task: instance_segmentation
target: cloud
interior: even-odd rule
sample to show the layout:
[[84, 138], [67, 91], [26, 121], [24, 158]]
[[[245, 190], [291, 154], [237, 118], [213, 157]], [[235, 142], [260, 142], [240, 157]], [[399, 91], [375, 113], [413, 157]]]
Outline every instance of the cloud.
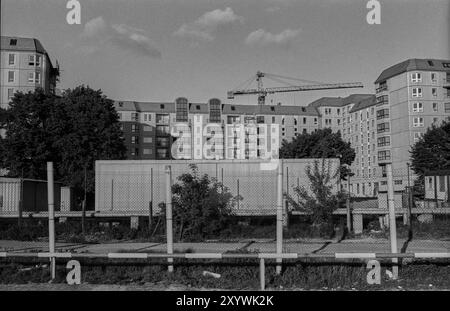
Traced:
[[244, 42], [248, 45], [254, 45], [267, 46], [271, 45], [282, 46], [288, 47], [299, 35], [302, 29], [287, 29], [283, 31], [278, 34], [273, 34], [262, 29], [259, 29], [249, 34]]
[[81, 37], [89, 43], [89, 44], [81, 49], [86, 53], [91, 53], [98, 50], [98, 45], [112, 45], [135, 54], [155, 58], [161, 58], [162, 54], [154, 45], [152, 41], [144, 34], [144, 30], [135, 28], [124, 24], [109, 24], [100, 16], [87, 22], [84, 27]]
[[242, 23], [243, 21], [243, 17], [236, 15], [233, 10], [229, 6], [224, 10], [217, 9], [206, 13], [193, 22], [184, 24], [176, 31], [174, 33], [175, 36], [184, 37], [201, 40], [208, 41], [213, 41], [215, 38], [215, 33], [218, 28], [222, 26], [232, 24], [237, 22]]

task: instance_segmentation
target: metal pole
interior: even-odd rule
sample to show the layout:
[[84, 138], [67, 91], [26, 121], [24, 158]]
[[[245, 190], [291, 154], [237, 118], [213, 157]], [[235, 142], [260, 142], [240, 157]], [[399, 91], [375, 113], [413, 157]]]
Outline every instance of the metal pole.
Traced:
[[[288, 227], [289, 225], [289, 203], [286, 197], [285, 204], [285, 215], [283, 223], [284, 227]], [[286, 167], [286, 193], [288, 197], [289, 195], [289, 167]]]
[[[165, 168], [166, 176], [166, 225], [167, 247], [167, 254], [173, 254], [173, 241], [172, 210], [172, 202], [171, 179], [171, 166], [167, 165]], [[173, 273], [173, 258], [168, 258], [168, 262], [169, 264], [168, 268], [168, 272]]]
[[348, 232], [351, 232], [352, 230], [351, 217], [351, 202], [350, 183], [350, 175], [349, 173], [347, 182], [348, 186], [347, 200], [346, 205], [347, 211], [347, 228]]
[[[397, 253], [397, 244], [396, 225], [395, 208], [394, 193], [394, 189], [392, 169], [392, 163], [388, 163], [386, 166], [387, 181], [388, 191], [388, 196], [389, 218], [390, 239], [391, 253]], [[394, 280], [398, 278], [398, 258], [392, 258], [393, 265], [392, 270]]]
[[24, 201], [23, 203], [24, 197], [24, 184], [23, 171], [23, 167], [20, 181], [20, 197], [19, 208], [18, 223], [18, 227], [21, 228], [23, 215], [23, 209]]
[[265, 262], [264, 258], [261, 258], [260, 261], [260, 286], [261, 290], [265, 290]]
[[[276, 250], [277, 254], [282, 254], [283, 226], [283, 194], [282, 196], [283, 190], [283, 171], [282, 160], [278, 161], [277, 185], [277, 226], [276, 231], [277, 235], [276, 240]], [[281, 274], [281, 270], [282, 266], [281, 265], [282, 261], [281, 257], [276, 259], [277, 264], [276, 269], [276, 274]]]
[[410, 183], [410, 164], [408, 161], [407, 166], [408, 184], [408, 225], [410, 232], [412, 229], [412, 218], [411, 220], [412, 214], [412, 208], [413, 202], [412, 189]]
[[[54, 189], [53, 166], [53, 162], [47, 162], [47, 172], [48, 204], [48, 208], [49, 230], [49, 252], [54, 254], [55, 250], [55, 236], [54, 213]], [[55, 257], [50, 257], [51, 275], [52, 280], [55, 279], [56, 273], [56, 266]]]
[[150, 185], [151, 189], [149, 207], [149, 233], [151, 233], [152, 226], [153, 220], [153, 168], [151, 168], [150, 175]]
[[237, 208], [239, 211], [240, 205], [240, 188], [239, 179], [237, 179], [237, 198], [238, 196], [237, 204]]

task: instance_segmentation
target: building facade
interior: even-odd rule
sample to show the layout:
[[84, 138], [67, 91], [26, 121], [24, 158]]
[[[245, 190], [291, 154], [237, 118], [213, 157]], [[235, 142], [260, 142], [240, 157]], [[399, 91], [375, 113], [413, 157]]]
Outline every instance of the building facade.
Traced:
[[59, 67], [53, 65], [48, 54], [38, 39], [1, 36], [0, 55], [0, 107], [7, 108], [11, 99], [16, 92], [20, 91], [26, 93], [41, 87], [44, 91], [49, 93], [55, 93], [57, 80], [59, 75]]
[[[130, 159], [172, 159], [171, 145], [178, 145], [183, 141], [191, 143], [181, 151], [183, 159], [203, 159], [203, 147], [211, 138], [211, 133], [220, 132], [222, 136], [215, 140], [215, 147], [210, 148], [217, 158], [234, 159], [250, 159], [262, 156], [259, 151], [254, 155], [249, 147], [253, 144], [257, 147], [266, 143], [270, 150], [275, 147], [273, 138], [278, 136], [278, 142], [290, 140], [300, 133], [309, 133], [322, 128], [330, 128], [335, 132], [340, 131], [344, 140], [350, 142], [356, 153], [356, 157], [350, 168], [354, 175], [350, 179], [350, 184], [342, 183], [342, 187], [358, 197], [376, 197], [379, 191], [384, 192], [386, 188], [386, 174], [385, 165], [391, 162], [394, 172], [394, 189], [401, 192], [407, 184], [407, 164], [410, 160], [410, 148], [432, 124], [437, 125], [450, 117], [450, 60], [410, 59], [383, 70], [375, 82], [375, 94], [354, 94], [344, 98], [338, 97], [326, 97], [318, 99], [307, 106], [267, 105], [239, 105], [225, 104], [215, 98], [206, 103], [190, 103], [186, 98], [179, 98], [172, 103], [115, 102], [115, 106], [120, 115]], [[217, 129], [207, 129], [206, 124], [215, 124]], [[278, 130], [270, 129], [271, 124], [279, 125]], [[245, 131], [245, 136], [236, 135], [240, 131]], [[244, 150], [242, 156], [236, 151]], [[411, 173], [410, 178], [411, 184], [414, 177]]]

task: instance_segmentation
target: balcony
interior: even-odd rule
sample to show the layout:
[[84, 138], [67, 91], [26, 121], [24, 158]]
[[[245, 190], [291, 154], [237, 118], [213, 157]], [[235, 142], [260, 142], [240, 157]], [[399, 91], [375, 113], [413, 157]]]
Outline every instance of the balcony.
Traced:
[[448, 78], [444, 78], [443, 81], [443, 87], [446, 88], [450, 88], [450, 77], [446, 77]]
[[387, 85], [381, 85], [380, 87], [376, 88], [376, 92], [377, 94], [388, 90], [388, 89]]

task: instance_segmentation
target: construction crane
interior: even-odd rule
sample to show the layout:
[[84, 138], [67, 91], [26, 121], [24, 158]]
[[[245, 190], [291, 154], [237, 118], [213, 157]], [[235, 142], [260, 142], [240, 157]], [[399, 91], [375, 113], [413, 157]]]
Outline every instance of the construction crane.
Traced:
[[[287, 92], [307, 91], [318, 90], [338, 89], [355, 88], [362, 88], [363, 84], [359, 82], [343, 83], [323, 83], [319, 82], [287, 77], [273, 74], [265, 73], [258, 71], [257, 73], [244, 83], [248, 87], [255, 79], [257, 83], [257, 88], [244, 88], [240, 86], [228, 92], [227, 94], [228, 99], [234, 99], [235, 96], [244, 95], [258, 95], [258, 105], [264, 105], [267, 94]], [[288, 86], [278, 87], [271, 87], [265, 88], [263, 84], [263, 78], [265, 77]], [[299, 81], [309, 83], [305, 85], [294, 85], [281, 80], [282, 79]]]

